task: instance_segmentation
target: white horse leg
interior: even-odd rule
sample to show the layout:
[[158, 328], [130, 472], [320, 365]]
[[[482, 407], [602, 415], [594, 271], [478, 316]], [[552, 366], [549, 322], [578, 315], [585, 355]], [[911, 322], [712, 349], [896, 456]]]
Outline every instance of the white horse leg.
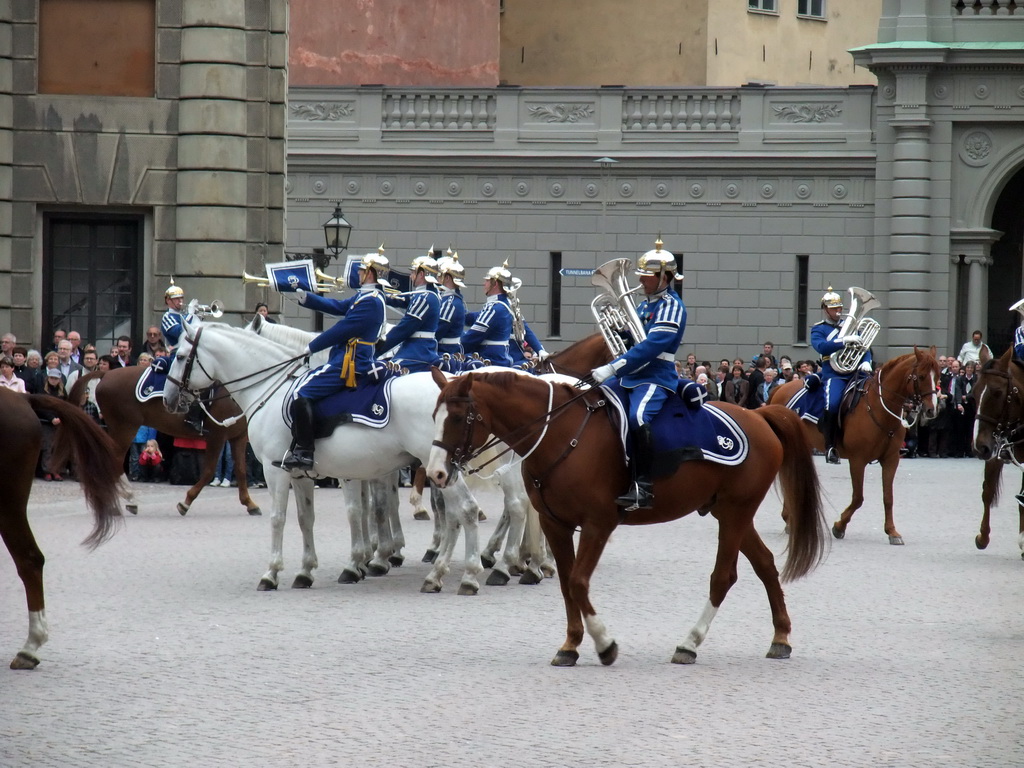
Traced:
[[126, 492], [125, 495], [125, 509], [133, 515], [138, 515], [138, 505], [134, 493], [131, 489], [130, 483], [122, 482], [122, 486]]
[[11, 669], [33, 669], [40, 663], [37, 653], [39, 649], [48, 639], [48, 627], [44, 610], [28, 612], [29, 626], [28, 636], [24, 645], [9, 665]]
[[393, 545], [392, 553], [387, 557], [392, 567], [401, 567], [404, 562], [404, 554], [402, 550], [406, 545], [404, 534], [401, 523], [399, 491], [399, 486], [396, 478], [395, 484], [387, 488], [387, 501], [386, 505], [388, 524], [391, 534]]
[[524, 551], [530, 557], [531, 569], [535, 564], [543, 578], [554, 578], [556, 571], [555, 561], [548, 542], [541, 529], [538, 512], [532, 505], [528, 505], [526, 529], [524, 536]]
[[313, 572], [318, 566], [318, 561], [315, 549], [313, 531], [315, 519], [314, 502], [314, 482], [311, 478], [292, 479], [292, 489], [295, 497], [297, 510], [297, 519], [303, 538], [303, 553], [301, 569], [293, 581], [292, 588], [308, 588], [312, 586], [313, 580]]
[[482, 563], [485, 568], [494, 568], [496, 564], [496, 554], [503, 544], [509, 528], [509, 516], [505, 510], [503, 510], [495, 529], [481, 553], [481, 559]]
[[464, 527], [466, 541], [465, 570], [459, 589], [459, 595], [476, 595], [479, 590], [478, 576], [483, 570], [480, 560], [478, 525], [480, 509], [464, 481], [460, 479], [442, 490], [445, 499], [446, 517], [449, 521], [446, 530], [446, 537], [441, 551], [421, 591], [440, 591], [442, 578], [448, 571], [458, 534], [458, 523]]
[[697, 649], [708, 633], [710, 626], [718, 611], [709, 600], [706, 605], [698, 621], [690, 631], [683, 643], [677, 646], [671, 663], [684, 664], [696, 663]]
[[366, 565], [371, 555], [366, 515], [366, 510], [369, 500], [364, 481], [343, 480], [342, 484], [345, 500], [346, 512], [350, 527], [350, 558], [338, 579], [338, 583], [349, 584], [356, 583], [366, 576]]
[[434, 512], [434, 525], [431, 542], [421, 561], [433, 564], [441, 548], [447, 526], [445, 503], [444, 497], [439, 489], [431, 485], [430, 490], [431, 505]]
[[258, 586], [258, 591], [267, 591], [276, 590], [278, 585], [278, 574], [283, 568], [283, 532], [286, 518], [288, 497], [291, 479], [286, 471], [274, 467], [268, 463], [265, 467], [265, 476], [271, 496], [271, 554], [268, 570], [261, 579]]
[[375, 552], [368, 565], [368, 576], [383, 576], [389, 572], [391, 565], [390, 559], [395, 550], [395, 545], [391, 527], [390, 510], [392, 503], [397, 503], [398, 493], [398, 472], [369, 482], [372, 499], [371, 508], [377, 536]]

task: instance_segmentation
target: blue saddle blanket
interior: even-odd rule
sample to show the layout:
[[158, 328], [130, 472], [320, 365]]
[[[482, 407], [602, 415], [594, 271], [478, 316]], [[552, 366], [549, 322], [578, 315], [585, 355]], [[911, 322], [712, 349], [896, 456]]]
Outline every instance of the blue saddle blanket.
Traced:
[[151, 399], [162, 397], [167, 376], [166, 372], [151, 366], [140, 378], [136, 385], [135, 394], [136, 399], [140, 402], [145, 402]]
[[[738, 465], [746, 459], [749, 449], [748, 438], [733, 418], [718, 406], [706, 402], [706, 391], [699, 384], [686, 380], [681, 380], [675, 396], [669, 397], [651, 424], [655, 452], [654, 476], [672, 473], [681, 461], [704, 460], [727, 465]], [[625, 445], [627, 395], [616, 379], [601, 386], [620, 414], [621, 435]]]
[[[390, 418], [391, 402], [391, 387], [397, 375], [389, 375], [376, 379], [367, 376], [358, 378], [356, 388], [342, 390], [322, 399], [314, 401], [314, 412], [317, 422], [316, 435], [318, 439], [330, 435], [338, 425], [349, 423], [355, 423], [379, 429], [387, 426]], [[291, 427], [291, 417], [289, 406], [292, 400], [291, 393], [304, 379], [307, 374], [302, 374], [290, 388], [289, 395], [283, 400], [283, 417], [286, 424]]]
[[805, 379], [805, 384], [790, 399], [786, 404], [787, 408], [794, 411], [802, 418], [816, 425], [823, 415], [825, 407], [825, 389], [818, 375], [812, 374]]

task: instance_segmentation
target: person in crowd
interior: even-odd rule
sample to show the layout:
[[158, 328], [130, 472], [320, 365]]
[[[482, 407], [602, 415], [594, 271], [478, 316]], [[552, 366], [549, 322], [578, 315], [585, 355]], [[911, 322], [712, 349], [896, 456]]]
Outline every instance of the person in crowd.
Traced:
[[[834, 369], [831, 361], [832, 355], [840, 352], [848, 345], [859, 345], [861, 341], [855, 332], [845, 337], [840, 335], [843, 310], [843, 299], [829, 286], [820, 303], [826, 317], [811, 327], [811, 346], [821, 355], [822, 363], [821, 379], [825, 387], [825, 412], [818, 426], [822, 429], [826, 450], [826, 462], [834, 464], [840, 463], [835, 446], [839, 438], [838, 410], [842, 393], [855, 372], [842, 373]], [[867, 349], [860, 364], [861, 371], [871, 372], [871, 351]]]
[[747, 379], [749, 383], [748, 392], [748, 400], [746, 404], [747, 408], [754, 409], [760, 407], [758, 400], [758, 395], [765, 380], [765, 373], [768, 368], [768, 359], [764, 355], [760, 355], [754, 359], [753, 364], [747, 375]]
[[43, 364], [43, 358], [40, 352], [34, 349], [29, 349], [26, 354], [25, 360], [26, 370], [24, 377], [25, 378], [27, 391], [32, 394], [37, 392], [37, 387], [41, 385], [37, 375]]
[[731, 371], [731, 377], [725, 383], [722, 389], [721, 400], [745, 407], [748, 401], [749, 391], [749, 383], [744, 375], [744, 369], [742, 365], [733, 365]]
[[695, 380], [697, 373], [696, 371], [697, 367], [697, 362], [695, 353], [688, 353], [686, 356], [686, 361], [683, 370], [683, 377], [691, 380]]
[[144, 482], [159, 482], [163, 480], [163, 455], [156, 438], [150, 438], [146, 443], [139, 457], [140, 479]]
[[130, 337], [123, 335], [118, 337], [115, 348], [111, 351], [113, 356], [116, 350], [115, 367], [128, 367], [134, 365], [135, 361], [132, 356], [132, 343]]
[[261, 315], [263, 319], [267, 322], [276, 324], [278, 321], [271, 316], [269, 312], [269, 308], [267, 304], [263, 302], [258, 302], [255, 307], [254, 313]]
[[759, 385], [755, 395], [755, 399], [756, 407], [762, 407], [768, 404], [772, 393], [780, 384], [776, 377], [776, 371], [772, 368], [765, 368], [763, 372], [763, 382]]
[[102, 371], [109, 371], [116, 367], [116, 363], [114, 357], [111, 355], [103, 355], [98, 358], [97, 365], [97, 370]]
[[986, 360], [993, 358], [990, 348], [982, 341], [983, 335], [981, 330], [973, 330], [971, 339], [964, 343], [960, 350], [957, 358], [961, 364], [965, 364], [969, 362], [977, 363], [982, 362], [982, 356]]
[[769, 341], [763, 344], [761, 353], [754, 357], [753, 361], [756, 363], [759, 359], [766, 359], [766, 367], [778, 369], [778, 362], [774, 354], [774, 343]]
[[374, 353], [377, 341], [382, 337], [386, 321], [386, 307], [382, 287], [389, 287], [386, 278], [390, 268], [388, 259], [379, 252], [366, 254], [361, 260], [358, 270], [359, 289], [355, 295], [342, 301], [326, 298], [300, 289], [295, 292], [300, 305], [309, 309], [341, 317], [337, 323], [314, 338], [304, 351], [309, 355], [327, 349], [331, 350], [328, 363], [309, 370], [293, 390], [289, 410], [292, 421], [292, 445], [281, 464], [283, 469], [308, 471], [314, 467], [314, 402], [346, 388], [355, 388], [359, 380], [369, 376], [378, 366]]
[[159, 327], [154, 325], [147, 328], [144, 341], [140, 346], [141, 353], [148, 353], [154, 357], [157, 357], [157, 351], [161, 349], [166, 349], [163, 340], [161, 332]]
[[61, 383], [64, 384], [63, 375], [60, 374], [58, 353], [55, 351], [49, 351], [44, 355], [42, 365], [35, 371], [34, 378], [33, 389], [35, 393], [42, 392], [44, 386], [45, 386], [49, 371], [56, 370], [61, 377]]
[[15, 365], [13, 357], [8, 355], [2, 355], [0, 358], [0, 388], [4, 388], [14, 392], [25, 393], [26, 389], [24, 380], [15, 374]]
[[27, 365], [27, 349], [21, 345], [17, 345], [13, 348], [12, 357], [14, 364], [15, 375], [22, 379], [26, 385], [26, 392], [33, 373], [32, 369]]
[[14, 347], [17, 345], [17, 339], [15, 334], [9, 332], [4, 334], [2, 338], [0, 338], [0, 355], [12, 355]]
[[82, 351], [81, 346], [81, 336], [79, 332], [72, 330], [67, 333], [66, 339], [72, 344], [71, 356], [70, 356], [72, 361], [77, 365], [81, 364]]
[[150, 367], [155, 359], [153, 355], [147, 352], [142, 352], [138, 357], [136, 361], [136, 365], [143, 367]]
[[679, 383], [674, 364], [675, 357], [684, 335], [687, 316], [686, 306], [674, 288], [682, 276], [677, 273], [677, 264], [674, 254], [662, 248], [663, 244], [659, 236], [653, 250], [647, 251], [638, 259], [636, 272], [646, 297], [636, 310], [647, 337], [610, 362], [591, 370], [591, 379], [599, 384], [615, 376], [628, 395], [629, 406], [628, 417], [630, 430], [634, 440], [634, 485], [616, 503], [626, 509], [647, 508], [653, 504], [653, 472], [654, 450], [651, 423], [667, 399], [677, 391]]
[[215, 468], [215, 474], [210, 486], [217, 487], [230, 487], [238, 484], [234, 480], [234, 462], [230, 444], [229, 442], [225, 442], [222, 447]]
[[954, 396], [959, 417], [957, 423], [958, 428], [953, 437], [953, 455], [959, 458], [972, 457], [971, 443], [973, 436], [974, 425], [976, 414], [976, 401], [972, 393], [977, 382], [976, 364], [970, 361], [965, 364], [953, 388]]
[[[42, 425], [42, 448], [40, 458], [40, 468], [46, 481], [62, 481], [61, 468], [52, 464], [52, 450], [55, 431], [62, 421], [55, 413], [48, 411], [38, 411], [38, 416]], [[66, 400], [66, 392], [60, 371], [56, 368], [50, 368], [45, 371], [45, 379], [39, 393]], [[48, 353], [47, 358], [51, 355], [57, 353]]]
[[792, 381], [796, 376], [792, 362], [787, 357], [782, 357], [780, 360], [780, 376], [779, 381], [780, 385]]
[[702, 373], [705, 377], [705, 381], [703, 385], [708, 393], [708, 401], [716, 401], [720, 399], [720, 391], [716, 381], [710, 377], [707, 367], [702, 364], [695, 367], [693, 380], [697, 381]]
[[56, 351], [58, 347], [60, 341], [66, 339], [66, 332], [61, 329], [56, 329], [53, 334], [52, 343], [50, 351]]
[[70, 387], [67, 382], [73, 373], [77, 377], [80, 373], [82, 366], [72, 360], [73, 346], [71, 340], [65, 339], [58, 343], [57, 353], [58, 359], [58, 367], [64, 380], [66, 386]]

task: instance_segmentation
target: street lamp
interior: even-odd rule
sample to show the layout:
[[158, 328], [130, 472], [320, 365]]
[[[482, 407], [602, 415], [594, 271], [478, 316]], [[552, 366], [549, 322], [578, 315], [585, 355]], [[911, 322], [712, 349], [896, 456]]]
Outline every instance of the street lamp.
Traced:
[[347, 249], [352, 229], [352, 225], [344, 218], [340, 204], [336, 204], [334, 211], [330, 219], [323, 224], [327, 251], [336, 257], [343, 251]]

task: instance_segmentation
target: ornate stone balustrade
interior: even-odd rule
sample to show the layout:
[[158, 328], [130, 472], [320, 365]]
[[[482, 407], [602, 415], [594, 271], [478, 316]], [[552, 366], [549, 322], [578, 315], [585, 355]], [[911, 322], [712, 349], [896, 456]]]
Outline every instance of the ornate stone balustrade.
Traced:
[[959, 16], [998, 16], [1019, 15], [1024, 16], [1024, 0], [951, 0], [953, 14]]

